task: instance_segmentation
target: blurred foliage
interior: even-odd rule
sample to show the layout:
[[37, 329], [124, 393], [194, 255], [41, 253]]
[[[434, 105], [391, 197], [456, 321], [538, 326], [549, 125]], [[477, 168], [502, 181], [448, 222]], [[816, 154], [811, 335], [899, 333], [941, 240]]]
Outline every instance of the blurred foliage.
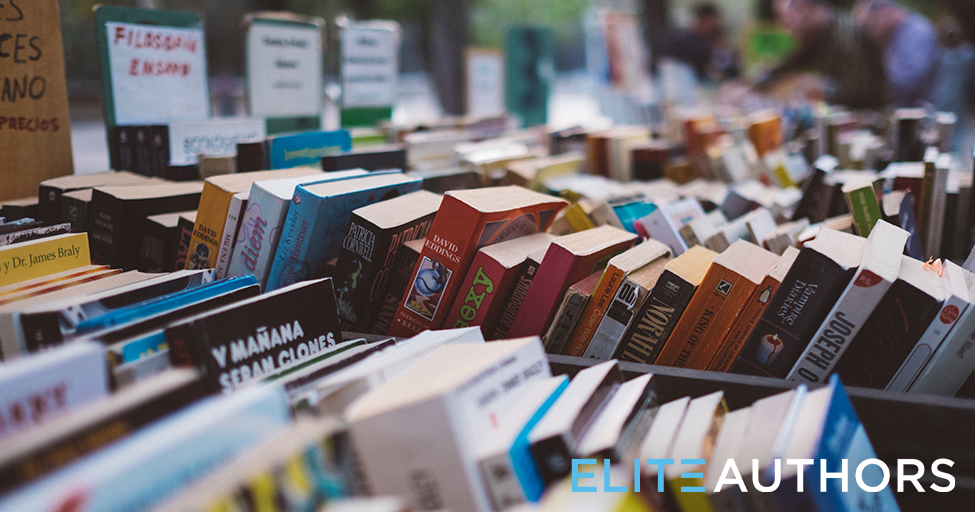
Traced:
[[563, 45], [580, 44], [582, 18], [591, 1], [585, 0], [475, 0], [470, 8], [471, 32], [471, 43], [479, 46], [502, 49], [507, 27], [516, 24], [525, 24], [545, 26], [552, 28], [555, 45]]

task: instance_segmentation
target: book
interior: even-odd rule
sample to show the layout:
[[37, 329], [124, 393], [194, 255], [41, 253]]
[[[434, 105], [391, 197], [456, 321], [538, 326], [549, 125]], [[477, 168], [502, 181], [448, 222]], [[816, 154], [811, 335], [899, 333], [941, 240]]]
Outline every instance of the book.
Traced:
[[941, 311], [945, 298], [945, 291], [940, 277], [936, 271], [925, 267], [924, 263], [902, 255], [898, 277], [878, 304], [836, 366], [836, 373], [849, 385], [884, 389], [909, 355], [915, 345]]
[[[481, 247], [526, 235], [545, 232], [559, 211], [565, 207], [565, 201], [516, 186], [449, 192], [445, 195], [411, 279], [411, 283], [401, 302], [389, 334], [396, 336], [408, 336], [427, 328], [441, 328], [461, 286], [459, 273], [465, 272], [476, 253]], [[518, 337], [513, 329], [509, 336]]]
[[860, 263], [850, 284], [843, 292], [786, 377], [791, 380], [814, 383], [825, 381], [898, 276], [901, 263], [901, 256], [909, 233], [884, 221], [878, 221], [867, 240]]
[[189, 244], [191, 240], [197, 212], [195, 210], [190, 212], [180, 213], [176, 233], [176, 255], [173, 270], [178, 270], [185, 269], [186, 261], [189, 254]]
[[[455, 510], [491, 510], [490, 498], [480, 478], [477, 455], [479, 449], [508, 417], [515, 397], [525, 392], [532, 383], [551, 376], [540, 340], [536, 337], [488, 343], [442, 346], [411, 368], [351, 405], [345, 414], [367, 480], [373, 493], [405, 496], [418, 508], [447, 508]], [[441, 379], [429, 380], [430, 372], [441, 372]], [[416, 485], [417, 478], [421, 478], [425, 485]], [[443, 368], [452, 368], [450, 372], [442, 373]]]
[[103, 267], [91, 272], [81, 273], [75, 276], [53, 279], [38, 286], [8, 294], [0, 299], [0, 306], [11, 305], [15, 308], [17, 304], [22, 304], [26, 301], [36, 298], [42, 300], [47, 296], [54, 293], [61, 292], [73, 287], [102, 280], [109, 277], [117, 277], [124, 274], [120, 269], [110, 269], [105, 266], [100, 266]]
[[478, 251], [473, 260], [445, 322], [445, 327], [456, 328], [479, 324], [484, 332], [493, 332], [497, 318], [505, 307], [505, 303], [501, 300], [507, 293], [529, 255], [539, 251], [545, 251], [555, 237], [544, 233], [539, 233], [483, 247]]
[[149, 382], [120, 391], [107, 398], [37, 426], [28, 432], [0, 443], [0, 492], [7, 492], [41, 478], [128, 435], [149, 424], [179, 410], [204, 396], [202, 381], [196, 372], [189, 370], [173, 370]]
[[968, 289], [968, 283], [975, 281], [975, 276], [950, 261], [944, 261], [941, 278], [943, 286], [945, 299], [941, 308], [936, 317], [931, 323], [911, 350], [909, 354], [884, 389], [891, 391], [906, 391], [910, 386], [933, 353], [938, 349], [958, 320], [970, 305], [971, 299]]
[[29, 197], [24, 197], [17, 199], [8, 199], [0, 202], [0, 215], [8, 222], [15, 221], [19, 219], [28, 218], [32, 219], [37, 218], [38, 198], [35, 194]]
[[648, 373], [623, 383], [610, 399], [594, 421], [591, 427], [579, 442], [578, 453], [585, 457], [607, 459], [617, 463], [625, 462], [624, 457], [633, 453], [637, 443], [642, 442], [657, 411], [659, 403], [657, 384]]
[[358, 208], [419, 190], [421, 182], [398, 172], [375, 172], [364, 176], [297, 186], [274, 255], [265, 289], [272, 290], [304, 280], [329, 275], [326, 266], [329, 261], [338, 257], [353, 211]]
[[718, 372], [727, 372], [735, 361], [747, 339], [764, 312], [769, 302], [776, 292], [798, 256], [799, 250], [793, 247], [788, 247], [769, 271], [759, 286], [750, 298], [745, 308], [728, 332], [711, 361], [705, 369]]
[[699, 288], [699, 292], [694, 295], [657, 358], [654, 364], [699, 369], [706, 369], [719, 349], [722, 341], [765, 277], [775, 264], [779, 257], [749, 242], [737, 241], [729, 249], [715, 257]]
[[379, 301], [384, 293], [400, 248], [404, 243], [427, 236], [441, 201], [441, 197], [426, 191], [421, 190], [354, 210], [339, 254], [335, 272], [337, 307], [345, 331], [364, 332], [369, 330], [378, 312]]
[[795, 221], [804, 218], [808, 218], [810, 223], [818, 223], [829, 217], [834, 191], [832, 186], [826, 183], [827, 175], [833, 171], [839, 163], [835, 158], [829, 155], [824, 155], [814, 163], [812, 171], [803, 188], [803, 196], [793, 212], [791, 220]]
[[808, 219], [804, 218], [797, 221], [791, 221], [778, 225], [777, 228], [767, 235], [764, 241], [764, 247], [770, 251], [776, 254], [782, 255], [788, 247], [797, 247], [799, 237], [810, 225]]
[[[721, 428], [715, 441], [713, 450], [702, 471], [707, 504], [701, 508], [713, 510], [749, 510], [745, 492], [748, 488], [735, 487], [725, 483], [729, 488], [719, 488], [718, 484], [726, 464], [740, 453], [743, 442], [752, 413], [752, 407], [746, 407], [726, 414], [723, 419]], [[736, 460], [736, 467], [740, 465], [750, 465], [743, 456], [740, 464]], [[747, 456], [751, 454], [741, 454]]]
[[535, 381], [520, 400], [515, 404], [508, 423], [504, 424], [490, 442], [485, 444], [479, 458], [480, 471], [490, 496], [493, 509], [500, 511], [525, 502], [538, 502], [545, 488], [529, 450], [528, 434], [547, 412], [569, 384], [569, 379], [565, 375]]
[[630, 327], [621, 339], [616, 356], [622, 361], [653, 364], [679, 321], [704, 278], [717, 254], [701, 246], [692, 246], [688, 251], [667, 263], [663, 272], [650, 294], [644, 302]]
[[563, 297], [563, 301], [553, 317], [553, 320], [542, 339], [548, 353], [553, 354], [561, 354], [580, 320], [581, 315], [602, 277], [603, 272], [597, 271], [586, 278], [570, 286]]
[[155, 184], [151, 186], [135, 186], [94, 187], [88, 213], [88, 226], [93, 260], [126, 270], [134, 269], [138, 264], [144, 219], [149, 216], [165, 213], [193, 210], [199, 206], [203, 182], [184, 182], [168, 184]]
[[180, 218], [191, 212], [174, 212], [147, 217], [143, 231], [142, 246], [140, 252], [140, 258], [137, 270], [144, 272], [172, 272], [177, 270], [176, 265], [177, 254], [179, 249], [178, 245], [181, 237]]
[[403, 244], [397, 254], [386, 289], [378, 307], [374, 321], [369, 331], [375, 334], [386, 335], [393, 322], [401, 300], [409, 287], [414, 270], [426, 241], [424, 237]]
[[75, 492], [58, 492], [64, 489], [85, 489], [85, 504], [89, 510], [131, 510], [151, 507], [173, 495], [220, 464], [285, 428], [291, 420], [281, 389], [271, 386], [262, 386], [229, 396], [207, 398], [175, 414], [161, 420], [45, 478], [0, 497], [0, 507], [13, 510], [56, 509], [75, 506], [79, 495]]
[[688, 247], [692, 247], [696, 245], [704, 245], [717, 231], [722, 226], [728, 222], [723, 213], [719, 210], [714, 210], [704, 216], [692, 220], [680, 228], [679, 232]]
[[706, 498], [704, 494], [683, 492], [687, 490], [702, 490], [703, 482], [703, 464], [706, 459], [710, 458], [715, 442], [724, 420], [727, 410], [723, 392], [719, 391], [690, 400], [688, 406], [669, 452], [668, 458], [673, 459], [678, 463], [664, 467], [664, 476], [666, 484], [676, 503], [684, 510], [700, 510], [700, 505], [694, 502]]
[[882, 213], [872, 181], [856, 181], [845, 184], [842, 189], [850, 211], [853, 215], [854, 225], [858, 234], [863, 237], [868, 237], [875, 224], [882, 218]]
[[[924, 247], [929, 255], [939, 256], [944, 236], [945, 219], [947, 195], [946, 187], [952, 162], [951, 154], [943, 154], [938, 157], [934, 165], [935, 169], [932, 178], [931, 185], [932, 189], [930, 197], [930, 212], [927, 217], [927, 225], [923, 231], [926, 237]], [[928, 184], [927, 171], [924, 185]]]
[[[637, 453], [641, 460], [666, 460], [670, 455], [674, 440], [680, 427], [690, 401], [690, 397], [684, 397], [663, 404], [659, 408], [646, 435], [640, 444]], [[641, 465], [639, 477], [644, 498], [657, 510], [668, 510], [676, 506], [671, 495], [667, 493], [664, 484], [663, 475], [658, 473], [661, 466], [648, 463]]]
[[104, 265], [87, 265], [82, 267], [76, 268], [5, 286], [0, 286], [0, 300], [4, 300], [10, 296], [28, 290], [46, 287], [53, 283], [64, 280], [73, 279], [85, 275], [95, 273], [100, 273], [110, 269]]
[[254, 275], [260, 285], [265, 287], [272, 262], [296, 187], [301, 184], [338, 180], [367, 174], [360, 169], [323, 174], [306, 167], [308, 173], [298, 176], [254, 181], [251, 187], [247, 206], [241, 217], [239, 229], [236, 234], [235, 253], [231, 260], [227, 276], [234, 277], [246, 275]]
[[578, 443], [606, 403], [622, 383], [622, 377], [617, 361], [607, 361], [580, 371], [572, 380], [569, 385], [529, 434], [530, 450], [543, 481], [547, 486], [571, 473], [571, 460], [578, 457]]
[[595, 271], [604, 267], [610, 259], [632, 247], [637, 236], [610, 226], [602, 226], [591, 230], [556, 238], [550, 245], [523, 302], [530, 307], [520, 309], [509, 332], [510, 336], [531, 335], [540, 335], [550, 323], [557, 303], [563, 296], [568, 287]]
[[[956, 395], [975, 370], [975, 351], [971, 350], [975, 345], [975, 311], [970, 305], [963, 313], [910, 385], [908, 392], [952, 397]], [[975, 283], [970, 274], [964, 274], [970, 298], [975, 292]]]
[[61, 196], [62, 211], [60, 221], [70, 223], [72, 232], [78, 233], [87, 231], [88, 207], [91, 201], [93, 193], [93, 189], [83, 189], [75, 191], [64, 192]]
[[913, 258], [920, 260], [924, 259], [924, 255], [921, 238], [916, 224], [914, 201], [912, 191], [896, 191], [886, 194], [883, 199], [884, 220], [908, 232], [910, 236], [907, 241], [905, 253]]
[[249, 191], [243, 191], [233, 195], [229, 204], [221, 238], [216, 255], [213, 268], [218, 279], [226, 277], [234, 250], [234, 245], [241, 218], [248, 202], [249, 195]]
[[406, 173], [409, 176], [423, 180], [423, 189], [438, 194], [444, 194], [449, 191], [462, 190], [480, 188], [484, 185], [481, 175], [475, 171], [471, 169], [463, 167], [450, 167], [452, 168], [419, 170], [413, 169]]
[[[201, 155], [210, 157], [215, 156], [233, 156], [237, 154], [237, 144], [241, 141], [262, 138], [266, 135], [265, 120], [250, 118], [211, 118], [198, 121], [175, 121], [159, 126], [158, 131], [164, 142], [161, 152], [166, 164], [185, 165], [198, 163]], [[258, 169], [251, 170], [266, 169], [262, 164]], [[237, 172], [245, 172], [239, 168]]]
[[342, 342], [342, 336], [336, 311], [331, 278], [297, 284], [197, 315], [166, 327], [165, 334], [173, 366], [191, 366], [200, 368], [209, 384], [224, 393], [229, 393], [244, 383], [288, 366], [295, 365]]
[[594, 334], [592, 340], [584, 353], [584, 357], [606, 360], [611, 359], [618, 350], [623, 336], [635, 319], [650, 292], [656, 285], [666, 266], [672, 259], [667, 255], [663, 255], [644, 267], [630, 274], [626, 278], [618, 290]]
[[[615, 305], [615, 299], [618, 291], [630, 273], [642, 268], [661, 257], [670, 254], [670, 248], [661, 242], [650, 239], [609, 259], [600, 282], [587, 305], [563, 354], [573, 356], [581, 356], [586, 353], [596, 331], [611, 305]], [[635, 298], [635, 289], [629, 288], [628, 298]]]
[[122, 171], [80, 175], [72, 175], [49, 179], [40, 183], [38, 193], [38, 219], [48, 224], [56, 223], [61, 219], [62, 205], [61, 201], [62, 195], [66, 192], [88, 189], [97, 186], [132, 185], [137, 185], [145, 183], [147, 178], [138, 174]]
[[66, 234], [0, 247], [0, 266], [2, 270], [0, 286], [6, 286], [90, 265], [91, 261], [87, 235], [82, 234]]
[[329, 154], [352, 150], [351, 136], [347, 130], [337, 130], [333, 131], [308, 132], [295, 134], [273, 136], [266, 138], [267, 169], [283, 169], [306, 165], [318, 165], [320, 159]]
[[321, 167], [323, 171], [328, 172], [359, 168], [371, 171], [396, 169], [404, 171], [408, 169], [406, 149], [400, 145], [383, 145], [381, 146], [371, 146], [360, 149], [353, 148], [349, 151], [325, 155], [321, 159]]
[[680, 233], [680, 228], [691, 221], [705, 216], [705, 212], [697, 200], [688, 198], [677, 202], [661, 206], [649, 215], [638, 221], [651, 239], [659, 240], [669, 246], [674, 257], [679, 256], [689, 248], [686, 242]]
[[[188, 251], [193, 257], [187, 260], [187, 269], [215, 268], [220, 250], [225, 237], [225, 228], [228, 224], [229, 215], [239, 216], [243, 204], [241, 198], [237, 198], [237, 212], [231, 212], [230, 208], [234, 201], [235, 195], [244, 192], [249, 192], [254, 182], [261, 180], [309, 175], [313, 170], [305, 168], [272, 171], [263, 171], [218, 175], [207, 178], [204, 183], [195, 225]], [[236, 233], [235, 226], [231, 233], [231, 240]]]
[[494, 329], [487, 339], [493, 340], [506, 338], [518, 314], [525, 302], [525, 298], [536, 275], [547, 249], [529, 254], [521, 266], [517, 275], [503, 300], [504, 308], [499, 316]]
[[45, 226], [41, 226], [15, 231], [10, 233], [0, 234], [0, 247], [38, 239], [47, 238], [72, 232], [70, 223], [62, 223]]
[[932, 249], [927, 246], [933, 234], [929, 232], [931, 226], [935, 195], [936, 190], [939, 186], [939, 172], [937, 162], [940, 153], [936, 147], [930, 146], [923, 152], [923, 172], [918, 190], [916, 215], [918, 228], [922, 239], [922, 245], [926, 253]]
[[805, 245], [751, 334], [732, 368], [732, 372], [783, 378], [787, 375], [854, 275], [861, 260], [865, 238], [823, 227], [815, 239]]
[[94, 343], [78, 343], [41, 354], [5, 363], [0, 370], [0, 440], [7, 439], [16, 434], [29, 431], [35, 427], [73, 410], [77, 410], [107, 396], [109, 392], [108, 370], [103, 347]]
[[746, 241], [754, 243], [749, 234], [748, 227], [748, 218], [744, 215], [732, 221], [719, 227], [703, 244], [708, 248], [719, 253], [723, 252], [729, 248], [737, 241]]
[[[802, 384], [796, 389], [789, 390], [760, 399], [752, 404], [750, 417], [734, 458], [743, 462], [737, 465], [742, 476], [743, 481], [747, 482], [745, 491], [738, 495], [739, 501], [744, 501], [747, 510], [766, 509], [771, 506], [771, 499], [757, 490], [756, 484], [768, 484], [764, 479], [766, 470], [775, 467], [775, 459], [780, 458], [786, 441], [796, 426], [798, 412], [808, 391]], [[728, 488], [721, 493], [732, 499], [736, 493]]]

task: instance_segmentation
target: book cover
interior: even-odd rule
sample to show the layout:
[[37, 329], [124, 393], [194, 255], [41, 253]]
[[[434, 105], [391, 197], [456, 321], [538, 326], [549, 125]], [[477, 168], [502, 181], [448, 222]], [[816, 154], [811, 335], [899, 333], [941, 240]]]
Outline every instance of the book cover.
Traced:
[[802, 382], [816, 383], [825, 381], [898, 276], [901, 264], [901, 256], [909, 233], [884, 221], [879, 221], [868, 238], [860, 264], [850, 284], [837, 301], [786, 378]]
[[400, 248], [404, 243], [427, 236], [441, 201], [440, 196], [422, 190], [356, 209], [353, 213], [339, 253], [335, 273], [337, 307], [344, 331], [363, 332], [370, 330], [381, 298], [384, 293]]
[[403, 244], [397, 254], [385, 292], [381, 300], [371, 327], [369, 331], [375, 334], [386, 335], [393, 322], [401, 300], [410, 284], [412, 276], [426, 240], [424, 237]]
[[[954, 397], [975, 370], [975, 336], [975, 309], [970, 304], [920, 371], [916, 379], [910, 385], [908, 392]], [[965, 274], [970, 298], [975, 295], [975, 279], [971, 279], [971, 274]]]
[[823, 228], [815, 239], [805, 245], [751, 334], [732, 368], [731, 372], [785, 378], [852, 278], [860, 262], [865, 239], [858, 236]]
[[706, 275], [671, 334], [654, 364], [699, 369], [706, 369], [717, 352], [723, 339], [746, 306], [749, 300], [779, 257], [749, 242], [737, 241], [729, 249], [715, 257]]
[[670, 253], [669, 247], [657, 240], [648, 240], [610, 259], [592, 298], [588, 303], [563, 353], [567, 355], [579, 357], [585, 354], [595, 333], [606, 313], [615, 299], [616, 294], [623, 282], [630, 273], [645, 266], [660, 257]]
[[176, 248], [176, 254], [173, 267], [168, 270], [175, 271], [185, 269], [186, 265], [186, 260], [189, 255], [189, 244], [192, 238], [193, 229], [195, 225], [196, 210], [180, 214], [175, 235], [176, 239], [174, 244]]
[[228, 207], [226, 218], [214, 267], [215, 275], [218, 279], [226, 277], [234, 250], [234, 245], [240, 222], [243, 213], [246, 209], [249, 195], [249, 191], [234, 194]]
[[863, 237], [868, 237], [875, 224], [883, 217], [872, 181], [859, 181], [845, 184], [842, 189], [848, 206], [853, 217], [854, 225], [858, 234]]
[[578, 324], [583, 311], [602, 277], [602, 272], [597, 271], [586, 278], [570, 286], [563, 297], [563, 301], [553, 317], [553, 321], [550, 325], [543, 339], [547, 352], [551, 354], [561, 354], [568, 342], [570, 337]]
[[674, 256], [681, 256], [689, 247], [680, 233], [680, 228], [695, 219], [705, 217], [705, 212], [697, 200], [690, 198], [662, 206], [637, 222], [644, 228], [651, 239], [655, 239], [667, 244]]
[[150, 273], [169, 272], [176, 270], [175, 266], [178, 248], [179, 223], [181, 216], [190, 212], [176, 212], [147, 217], [143, 231], [142, 246], [140, 252], [140, 259], [137, 267], [139, 271]]
[[789, 247], [784, 251], [779, 260], [766, 276], [755, 292], [749, 299], [748, 303], [721, 343], [718, 350], [706, 369], [710, 371], [727, 372], [738, 356], [745, 342], [766, 309], [768, 304], [798, 256], [799, 250], [793, 247]]
[[653, 364], [673, 331], [705, 276], [717, 253], [700, 246], [693, 246], [687, 251], [667, 264], [663, 273], [637, 314], [633, 323], [621, 339], [616, 357], [623, 361]]
[[307, 168], [308, 174], [289, 178], [281, 178], [255, 181], [251, 187], [247, 206], [242, 215], [236, 237], [234, 255], [231, 259], [228, 276], [234, 277], [246, 275], [254, 275], [263, 288], [266, 284], [268, 274], [296, 187], [301, 184], [337, 180], [364, 175], [365, 171], [359, 169], [337, 172], [326, 175]]
[[[519, 270], [503, 301], [504, 307], [499, 316], [494, 329], [488, 337], [489, 340], [504, 339], [508, 337], [508, 333], [525, 301], [525, 299], [547, 249], [528, 255]], [[601, 271], [598, 276], [601, 277]]]
[[138, 263], [145, 218], [151, 215], [174, 212], [193, 210], [199, 206], [203, 182], [184, 182], [131, 187], [127, 186], [94, 187], [88, 213], [88, 229], [93, 259], [123, 270], [135, 269]]
[[332, 280], [327, 278], [298, 284], [214, 310], [166, 327], [166, 337], [173, 366], [192, 366], [200, 368], [211, 387], [228, 394], [247, 382], [285, 367], [298, 364], [342, 342], [342, 335], [336, 311]]
[[428, 328], [441, 328], [460, 287], [461, 274], [467, 270], [475, 254], [481, 247], [526, 235], [545, 232], [559, 211], [565, 207], [566, 201], [518, 187], [504, 187], [448, 192], [445, 196], [426, 241], [421, 257], [411, 278], [411, 284], [403, 298], [390, 332], [393, 336], [410, 336]]
[[329, 154], [352, 150], [352, 141], [351, 136], [347, 130], [337, 130], [333, 131], [309, 132], [291, 135], [283, 135], [266, 138], [266, 151], [269, 169], [283, 169], [306, 165], [317, 165], [320, 159]]
[[836, 365], [836, 372], [847, 385], [884, 389], [907, 358], [921, 336], [937, 318], [945, 299], [944, 292], [940, 278], [935, 270], [924, 268], [924, 263], [903, 255], [898, 278], [891, 286]]
[[826, 183], [827, 172], [817, 165], [813, 168], [811, 176], [807, 180], [803, 190], [803, 196], [792, 215], [791, 220], [795, 221], [807, 217], [811, 223], [821, 222], [829, 216], [831, 203], [833, 198], [833, 187]]
[[421, 180], [395, 172], [376, 172], [360, 177], [297, 186], [287, 216], [273, 259], [265, 289], [272, 290], [304, 280], [327, 275], [326, 263], [338, 257], [353, 211], [358, 208], [419, 190], [421, 186]]
[[87, 234], [67, 234], [0, 247], [0, 286], [6, 286], [90, 265], [91, 261]]
[[536, 252], [547, 250], [548, 246], [555, 237], [544, 232], [482, 247], [475, 256], [445, 322], [447, 328], [457, 328], [475, 325], [481, 326], [483, 331], [493, 332], [498, 316], [506, 304], [500, 298], [505, 296], [528, 256]]

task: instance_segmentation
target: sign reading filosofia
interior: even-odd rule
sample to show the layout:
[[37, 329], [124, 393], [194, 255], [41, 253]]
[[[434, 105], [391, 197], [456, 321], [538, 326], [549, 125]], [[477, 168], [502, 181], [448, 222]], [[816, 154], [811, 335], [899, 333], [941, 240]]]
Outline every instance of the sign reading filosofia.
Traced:
[[134, 125], [173, 121], [206, 119], [211, 112], [208, 91], [204, 32], [202, 28], [178, 28], [115, 22], [106, 23], [111, 83], [116, 125]]
[[323, 100], [323, 70], [322, 27], [315, 24], [286, 24], [258, 19], [253, 20], [247, 34], [248, 106], [251, 115], [274, 117], [301, 116], [316, 116], [321, 114]]
[[355, 107], [387, 107], [395, 104], [398, 81], [398, 51], [400, 35], [398, 25], [391, 22], [366, 22], [364, 23], [351, 23], [341, 28], [341, 66], [343, 97], [342, 104], [344, 108]]

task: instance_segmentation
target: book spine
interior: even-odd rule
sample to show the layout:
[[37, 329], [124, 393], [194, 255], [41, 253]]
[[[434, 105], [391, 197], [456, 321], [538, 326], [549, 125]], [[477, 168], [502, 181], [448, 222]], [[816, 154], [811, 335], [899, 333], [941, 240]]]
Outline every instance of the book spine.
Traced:
[[42, 185], [39, 186], [38, 197], [38, 208], [37, 212], [38, 218], [46, 224], [52, 224], [59, 221], [61, 210], [61, 200], [62, 190], [54, 187]]
[[214, 268], [219, 251], [223, 233], [223, 229], [227, 221], [227, 214], [233, 194], [221, 189], [209, 182], [205, 182], [202, 193], [193, 233], [188, 250], [187, 270], [206, 269]]
[[150, 127], [151, 143], [151, 149], [150, 160], [152, 176], [163, 177], [170, 162], [169, 141], [169, 129], [168, 125], [156, 125]]
[[694, 286], [666, 269], [638, 313], [635, 321], [624, 335], [616, 355], [621, 361], [634, 362], [644, 364], [653, 364], [688, 306], [696, 290]]
[[91, 261], [87, 234], [81, 233], [51, 238], [26, 246], [19, 244], [7, 246], [0, 248], [0, 273], [4, 285], [14, 284], [51, 275], [57, 273], [90, 265]]
[[884, 389], [924, 332], [934, 320], [942, 305], [938, 301], [903, 281], [897, 280], [879, 303], [836, 366], [836, 371], [848, 385]]
[[480, 461], [479, 466], [481, 475], [491, 499], [493, 510], [500, 511], [525, 502], [525, 494], [515, 472], [508, 454], [504, 453]]
[[226, 220], [223, 227], [222, 235], [215, 265], [214, 264], [215, 278], [220, 279], [227, 277], [229, 268], [235, 247], [234, 243], [236, 240], [241, 217], [246, 208], [247, 202], [247, 198], [241, 194], [235, 194], [231, 199], [226, 216]]
[[945, 220], [946, 206], [947, 196], [946, 189], [948, 174], [948, 169], [939, 165], [935, 169], [932, 184], [933, 188], [930, 199], [930, 206], [931, 210], [927, 222], [926, 241], [925, 248], [928, 255], [943, 256], [940, 252], [942, 243]]
[[540, 477], [546, 487], [560, 480], [571, 473], [570, 465], [573, 455], [563, 434], [531, 443], [530, 452], [537, 466]]
[[63, 223], [50, 226], [45, 226], [37, 227], [0, 235], [0, 247], [11, 245], [37, 239], [46, 238], [62, 234], [71, 233], [71, 229], [69, 224]]
[[134, 158], [132, 171], [141, 174], [148, 176], [152, 176], [151, 156], [151, 143], [150, 126], [136, 126], [134, 129]]
[[235, 254], [231, 259], [228, 276], [234, 277], [246, 275], [254, 275], [260, 285], [265, 289], [275, 254], [281, 238], [284, 234], [283, 230], [288, 216], [291, 199], [283, 200], [259, 187], [253, 187], [246, 211], [241, 221], [237, 239], [239, 244], [235, 249]]
[[919, 374], [909, 388], [909, 392], [947, 396], [954, 396], [975, 370], [975, 321], [975, 307], [970, 306], [921, 370]]
[[89, 238], [93, 258], [96, 262], [116, 267], [120, 266], [120, 252], [119, 245], [122, 241], [116, 239], [116, 235], [121, 229], [120, 219], [122, 206], [119, 201], [112, 197], [95, 190], [89, 206], [88, 219], [88, 228]]
[[114, 142], [111, 153], [112, 159], [111, 165], [114, 170], [136, 171], [134, 163], [135, 162], [134, 135], [135, 127], [129, 126], [116, 126], [113, 130], [113, 134]]
[[383, 262], [377, 259], [388, 252], [391, 235], [371, 223], [362, 219], [353, 213], [337, 262], [335, 275], [336, 281], [336, 298], [339, 314], [345, 330], [355, 330], [366, 315], [370, 302], [370, 295]]
[[503, 292], [502, 285], [505, 280], [505, 269], [495, 260], [479, 251], [474, 259], [444, 324], [446, 328], [460, 328], [475, 325], [482, 326], [482, 330], [487, 328], [485, 322], [495, 298]]
[[191, 239], [194, 226], [194, 223], [181, 217], [178, 223], [176, 232], [175, 255], [174, 266], [167, 270], [173, 271], [185, 269], [186, 261], [188, 257], [189, 244]]
[[924, 165], [924, 172], [919, 194], [919, 203], [916, 211], [917, 215], [917, 229], [923, 245], [923, 249], [926, 253], [930, 252], [932, 248], [927, 246], [930, 237], [929, 228], [931, 221], [931, 214], [937, 170], [935, 159], [925, 158]]
[[139, 262], [136, 268], [142, 272], [153, 273], [167, 271], [169, 270], [166, 266], [164, 261], [165, 255], [168, 251], [169, 242], [171, 238], [169, 233], [161, 226], [147, 221], [142, 240]]
[[600, 323], [614, 299], [625, 277], [623, 271], [614, 265], [610, 265], [606, 269], [589, 302], [586, 307], [567, 347], [563, 353], [566, 355], [578, 357], [583, 356], [586, 352]]
[[524, 303], [532, 284], [536, 277], [541, 263], [529, 257], [523, 264], [517, 276], [510, 287], [510, 292], [502, 303], [506, 305], [498, 317], [496, 326], [488, 339], [492, 340], [503, 339], [507, 338], [516, 318]]
[[563, 302], [555, 316], [555, 320], [550, 326], [543, 340], [548, 354], [561, 354], [573, 331], [578, 324], [581, 314], [591, 296], [569, 289], [564, 297]]
[[266, 281], [265, 291], [273, 290], [295, 282], [297, 275], [302, 269], [303, 254], [309, 242], [308, 238], [312, 230], [317, 211], [320, 204], [317, 198], [298, 187], [291, 202], [281, 233], [278, 243], [273, 255]]
[[82, 232], [86, 231], [87, 217], [87, 209], [88, 203], [84, 201], [80, 201], [69, 197], [61, 197], [61, 222], [70, 223], [72, 232]]
[[618, 290], [605, 315], [599, 325], [583, 357], [605, 360], [611, 359], [616, 352], [624, 334], [632, 323], [647, 297], [648, 290], [630, 280], [625, 280]]
[[408, 288], [417, 262], [421, 255], [405, 246], [397, 255], [390, 279], [384, 295], [372, 322], [373, 327], [369, 330], [374, 334], [386, 335], [390, 329], [400, 303]]
[[706, 369], [710, 371], [723, 372], [728, 372], [741, 350], [746, 340], [766, 309], [769, 302], [779, 287], [781, 283], [774, 279], [767, 276], [763, 282], [749, 300], [748, 304], [730, 331], [727, 337], [722, 343], [716, 354]]
[[938, 348], [955, 325], [959, 317], [968, 308], [968, 303], [952, 293], [945, 302], [934, 319], [915, 345], [886, 388], [890, 391], [906, 391], [932, 355]]
[[732, 372], [781, 378], [787, 375], [854, 275], [856, 269], [843, 269], [829, 258], [809, 248], [803, 248], [751, 334], [732, 368]]
[[872, 186], [865, 186], [845, 194], [849, 209], [853, 216], [854, 225], [857, 232], [860, 236], [865, 237], [869, 235], [877, 221], [881, 218], [880, 206], [877, 200], [875, 191]]

